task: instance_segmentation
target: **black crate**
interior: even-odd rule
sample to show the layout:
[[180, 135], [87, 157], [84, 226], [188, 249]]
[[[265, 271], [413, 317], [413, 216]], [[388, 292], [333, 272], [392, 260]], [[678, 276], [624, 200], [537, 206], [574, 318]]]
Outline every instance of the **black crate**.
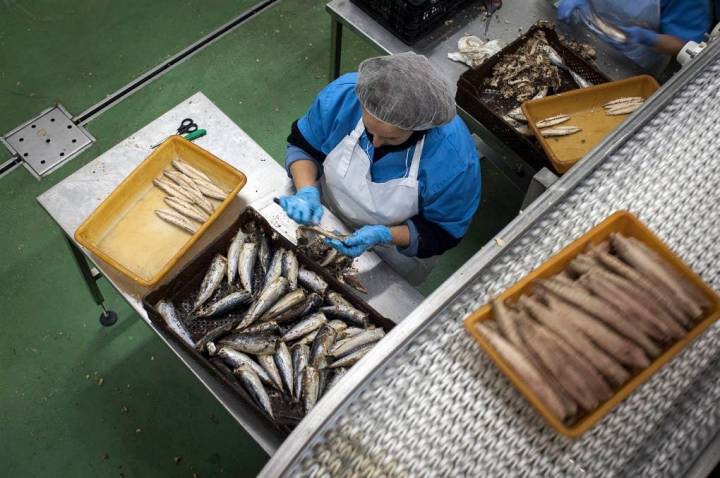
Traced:
[[459, 11], [463, 6], [477, 0], [351, 0], [352, 2], [408, 45], [412, 45], [438, 26], [444, 21]]
[[[512, 54], [525, 44], [537, 31], [543, 31], [548, 43], [560, 56], [568, 67], [593, 84], [600, 84], [610, 81], [609, 78], [561, 42], [554, 29], [543, 26], [535, 25], [524, 34], [486, 61], [478, 69], [471, 69], [462, 74], [458, 82], [456, 101], [457, 105], [477, 120], [533, 168], [538, 170], [544, 167], [554, 170], [548, 158], [537, 140], [523, 136], [502, 119], [502, 113], [520, 105], [514, 98], [504, 99], [487, 94], [483, 85], [486, 78], [492, 76], [493, 67], [507, 54]], [[560, 70], [562, 81], [560, 92], [569, 91], [578, 87], [567, 72]]]

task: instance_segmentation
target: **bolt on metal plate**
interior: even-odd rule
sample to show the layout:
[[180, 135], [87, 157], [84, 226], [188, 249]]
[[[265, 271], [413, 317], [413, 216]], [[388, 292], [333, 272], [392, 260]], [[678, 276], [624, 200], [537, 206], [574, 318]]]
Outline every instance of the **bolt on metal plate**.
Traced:
[[61, 105], [57, 105], [44, 111], [36, 117], [14, 129], [1, 138], [2, 142], [12, 153], [20, 158], [29, 170], [39, 178], [47, 175], [94, 143], [95, 139], [84, 128], [73, 123], [71, 115]]

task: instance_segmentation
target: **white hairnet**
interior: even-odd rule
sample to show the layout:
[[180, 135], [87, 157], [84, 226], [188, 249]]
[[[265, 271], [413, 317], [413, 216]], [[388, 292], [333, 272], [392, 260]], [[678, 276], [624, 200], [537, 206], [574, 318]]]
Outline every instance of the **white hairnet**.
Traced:
[[355, 90], [361, 104], [372, 115], [382, 121], [405, 130], [424, 130], [443, 125], [451, 121], [456, 113], [454, 98], [450, 93], [450, 88], [441, 76], [433, 67], [425, 56], [409, 52], [401, 54], [371, 58], [362, 62], [359, 67], [359, 75]]

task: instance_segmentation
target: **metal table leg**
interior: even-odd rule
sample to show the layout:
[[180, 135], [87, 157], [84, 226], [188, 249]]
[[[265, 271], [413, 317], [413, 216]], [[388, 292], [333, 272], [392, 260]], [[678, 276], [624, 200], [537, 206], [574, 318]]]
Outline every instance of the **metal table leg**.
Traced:
[[89, 289], [95, 303], [101, 307], [102, 311], [98, 321], [104, 326], [110, 326], [117, 322], [117, 312], [106, 309], [105, 300], [96, 282], [101, 274], [94, 275], [83, 253], [67, 235], [65, 235], [66, 241]]
[[340, 68], [342, 48], [342, 41], [343, 25], [335, 17], [331, 15], [331, 33], [330, 56], [330, 60], [329, 81], [332, 81], [336, 79], [340, 76]]

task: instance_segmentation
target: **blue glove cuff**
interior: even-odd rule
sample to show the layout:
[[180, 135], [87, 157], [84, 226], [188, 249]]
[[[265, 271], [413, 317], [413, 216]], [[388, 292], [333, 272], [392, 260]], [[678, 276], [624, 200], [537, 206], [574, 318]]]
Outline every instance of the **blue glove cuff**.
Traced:
[[308, 197], [312, 199], [320, 200], [320, 191], [318, 187], [313, 185], [309, 185], [298, 190], [296, 195], [303, 197]]

